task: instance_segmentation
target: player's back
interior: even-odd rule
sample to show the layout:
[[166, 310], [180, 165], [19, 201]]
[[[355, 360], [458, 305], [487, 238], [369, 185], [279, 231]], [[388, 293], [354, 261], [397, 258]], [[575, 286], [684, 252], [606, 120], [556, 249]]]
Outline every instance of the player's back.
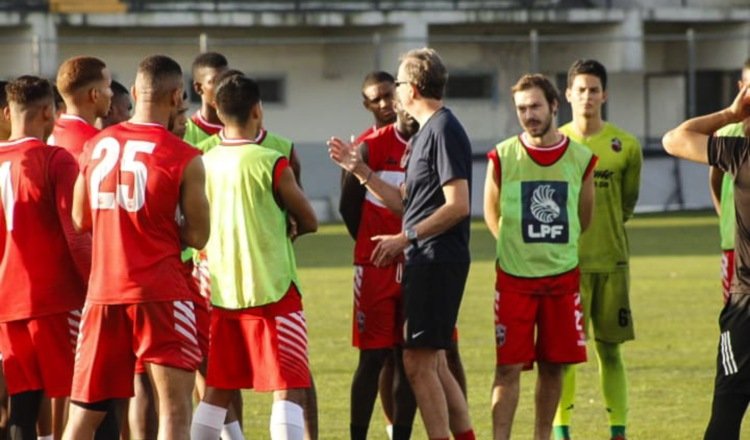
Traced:
[[[50, 147], [35, 138], [25, 138], [0, 143], [0, 190], [3, 210], [0, 214], [0, 317], [0, 322], [46, 315], [74, 309], [82, 306], [84, 294], [84, 283], [77, 271], [66, 241], [58, 211], [58, 204], [65, 203], [69, 204], [77, 168], [73, 157], [61, 148]], [[69, 192], [64, 195], [61, 187], [68, 188]]]
[[97, 128], [87, 122], [83, 119], [77, 116], [68, 114], [62, 114], [56, 121], [52, 134], [48, 140], [49, 144], [64, 148], [70, 152], [77, 161], [82, 153], [85, 143], [99, 132]]
[[159, 124], [125, 122], [104, 130], [90, 140], [81, 159], [83, 173], [85, 177], [92, 211], [93, 242], [92, 271], [88, 300], [95, 303], [118, 304], [187, 299], [192, 298], [180, 258], [179, 204], [182, 175], [186, 166], [200, 152], [173, 135]]

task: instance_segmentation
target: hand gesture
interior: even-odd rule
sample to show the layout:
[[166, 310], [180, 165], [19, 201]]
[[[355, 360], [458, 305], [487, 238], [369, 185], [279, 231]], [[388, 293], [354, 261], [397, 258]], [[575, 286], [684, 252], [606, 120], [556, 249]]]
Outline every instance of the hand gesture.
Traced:
[[394, 259], [402, 254], [409, 244], [408, 240], [404, 234], [400, 233], [399, 234], [389, 235], [380, 235], [372, 237], [371, 240], [378, 242], [371, 255], [371, 261], [375, 267], [383, 267], [391, 264]]
[[331, 160], [347, 172], [354, 173], [363, 163], [358, 147], [353, 144], [353, 140], [350, 142], [346, 142], [339, 138], [335, 137], [331, 137], [327, 142], [329, 156]]

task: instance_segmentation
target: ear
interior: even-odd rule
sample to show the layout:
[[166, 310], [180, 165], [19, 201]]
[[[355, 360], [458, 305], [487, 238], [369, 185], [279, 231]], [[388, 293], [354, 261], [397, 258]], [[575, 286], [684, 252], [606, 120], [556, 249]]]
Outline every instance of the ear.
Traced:
[[607, 102], [608, 97], [608, 93], [605, 89], [602, 93], [602, 102], [605, 103]]
[[50, 120], [54, 120], [55, 118], [55, 112], [54, 103], [46, 105], [42, 107], [42, 114], [45, 121]]
[[257, 120], [261, 119], [263, 113], [262, 108], [262, 104], [260, 100], [256, 105], [254, 105], [251, 111], [251, 117], [253, 120]]
[[559, 106], [559, 102], [556, 100], [555, 100], [551, 103], [550, 108], [552, 115], [556, 116], [558, 111]]
[[182, 87], [180, 87], [172, 91], [171, 99], [172, 105], [175, 107], [180, 107], [182, 103], [182, 99], [183, 91]]
[[202, 96], [203, 92], [202, 89], [202, 85], [201, 83], [197, 81], [193, 81], [192, 86], [193, 86], [193, 90], [200, 96]]
[[571, 99], [572, 91], [570, 88], [566, 88], [565, 93], [565, 97], [567, 102], [570, 103], [573, 101]]
[[130, 93], [134, 102], [137, 101], [137, 91], [135, 85], [132, 85], [130, 89]]
[[7, 105], [2, 108], [2, 114], [3, 118], [7, 121], [10, 121], [10, 107]]
[[93, 87], [89, 89], [88, 94], [89, 98], [91, 102], [96, 102], [99, 100], [100, 96], [100, 92], [98, 88], [94, 87]]

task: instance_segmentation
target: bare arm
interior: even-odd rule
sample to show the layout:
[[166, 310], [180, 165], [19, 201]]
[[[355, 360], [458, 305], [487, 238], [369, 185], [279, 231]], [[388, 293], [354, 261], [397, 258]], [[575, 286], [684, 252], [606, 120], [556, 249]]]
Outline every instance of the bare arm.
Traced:
[[593, 217], [595, 192], [594, 179], [594, 174], [592, 171], [584, 180], [580, 192], [578, 212], [581, 228], [581, 232], [585, 231], [589, 226]]
[[740, 90], [733, 103], [727, 108], [714, 113], [689, 119], [665, 134], [662, 140], [663, 145], [666, 151], [673, 156], [697, 162], [707, 164], [708, 162], [707, 141], [709, 136], [722, 127], [730, 123], [739, 122], [750, 116], [750, 105], [748, 91], [750, 84], [746, 84]]
[[296, 236], [317, 231], [318, 223], [313, 209], [295, 179], [293, 172], [290, 168], [286, 168], [281, 172], [276, 191], [277, 197], [283, 207], [288, 211], [290, 216], [296, 221]]
[[301, 180], [301, 163], [294, 147], [292, 147], [289, 160], [290, 166], [292, 168], [294, 176], [299, 186], [302, 187]]
[[721, 203], [722, 185], [724, 176], [724, 172], [720, 169], [716, 167], [712, 166], [709, 170], [709, 185], [710, 193], [713, 205], [717, 215], [721, 216]]
[[401, 189], [383, 180], [363, 161], [361, 156], [356, 148], [351, 143], [345, 142], [338, 138], [332, 137], [328, 142], [330, 158], [343, 169], [354, 175], [359, 181], [362, 184], [390, 210], [398, 215], [402, 215], [403, 209], [403, 201], [401, 195]]
[[87, 232], [77, 229], [73, 222], [72, 213], [74, 189], [80, 169], [71, 155], [64, 151], [59, 151], [52, 159], [50, 170], [54, 184], [55, 200], [58, 216], [73, 261], [82, 280], [87, 284], [90, 273], [91, 265], [91, 235]]
[[[430, 215], [413, 227], [420, 239], [441, 234], [454, 226], [470, 214], [470, 205], [468, 183], [467, 179], [456, 179], [445, 183], [442, 187], [445, 203]], [[373, 240], [379, 241], [371, 256], [371, 260], [376, 267], [389, 264], [394, 257], [402, 253], [410, 243], [404, 233], [399, 234], [373, 237]]]
[[92, 227], [91, 211], [87, 187], [83, 174], [79, 174], [76, 180], [74, 187], [72, 210], [71, 214], [72, 216], [73, 227], [79, 232], [90, 231]]
[[201, 157], [197, 156], [192, 159], [183, 172], [180, 206], [184, 218], [184, 222], [180, 229], [181, 239], [185, 245], [198, 249], [203, 249], [209, 237], [210, 230], [209, 205], [205, 192], [205, 170]]
[[495, 171], [495, 166], [492, 160], [488, 161], [487, 171], [484, 188], [484, 201], [483, 205], [484, 211], [484, 220], [489, 230], [495, 239], [498, 239], [499, 229], [499, 222], [501, 214], [498, 202], [501, 194], [501, 190], [499, 180]]

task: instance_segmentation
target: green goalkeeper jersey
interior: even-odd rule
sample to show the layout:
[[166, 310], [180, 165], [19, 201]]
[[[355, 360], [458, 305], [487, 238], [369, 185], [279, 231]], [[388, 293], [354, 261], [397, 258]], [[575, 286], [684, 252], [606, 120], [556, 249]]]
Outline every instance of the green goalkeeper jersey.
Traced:
[[[733, 180], [732, 176], [728, 173], [724, 173], [722, 183], [722, 187], [720, 201], [720, 232], [721, 246], [722, 250], [733, 250], [735, 245], [735, 228], [736, 222], [734, 201]], [[740, 137], [745, 137], [742, 123], [735, 123], [723, 127], [715, 133], [717, 136]]]
[[629, 246], [624, 224], [633, 214], [638, 197], [642, 164], [642, 149], [636, 137], [606, 121], [602, 130], [590, 137], [581, 137], [575, 133], [571, 122], [563, 126], [559, 130], [572, 139], [589, 147], [598, 158], [594, 173], [595, 185], [595, 207], [592, 221], [589, 227], [581, 236], [579, 244], [579, 266], [582, 272], [608, 272], [629, 266]]

